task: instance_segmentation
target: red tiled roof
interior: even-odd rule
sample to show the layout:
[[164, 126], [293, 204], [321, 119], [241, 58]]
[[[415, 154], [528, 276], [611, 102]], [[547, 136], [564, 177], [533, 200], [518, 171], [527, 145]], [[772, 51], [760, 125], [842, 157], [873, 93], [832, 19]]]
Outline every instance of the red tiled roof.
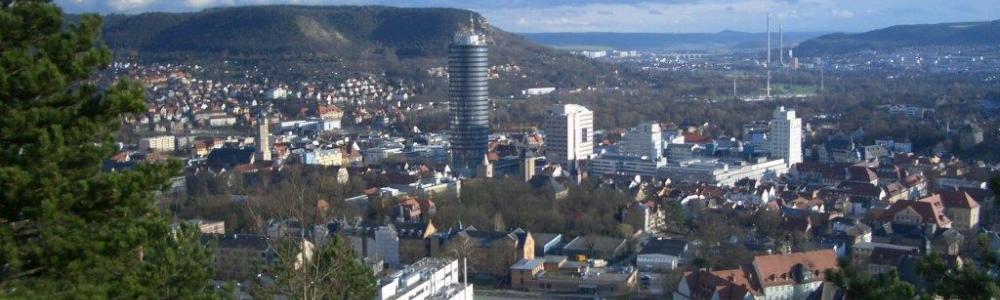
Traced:
[[952, 208], [961, 208], [968, 209], [975, 208], [980, 206], [978, 202], [974, 200], [972, 196], [964, 191], [955, 190], [953, 191], [944, 191], [940, 193], [940, 197], [945, 207]]
[[692, 133], [688, 132], [683, 134], [684, 140], [685, 143], [698, 144], [702, 144], [711, 143], [712, 141], [712, 137], [708, 136], [698, 135], [700, 134]]
[[873, 181], [878, 180], [878, 177], [874, 170], [870, 168], [857, 166], [852, 166], [847, 168], [848, 175], [851, 181], [857, 181], [869, 182]]
[[837, 188], [848, 194], [869, 197], [875, 199], [879, 198], [879, 192], [881, 191], [878, 186], [870, 183], [850, 182], [842, 182]]
[[343, 112], [340, 108], [334, 105], [320, 105], [317, 107], [317, 111], [318, 115], [322, 116], [328, 114], [335, 113], [333, 114], [338, 113], [342, 114]]
[[685, 277], [691, 293], [691, 299], [712, 299], [714, 294], [718, 294], [719, 299], [742, 299], [749, 293], [756, 295], [760, 294], [759, 288], [757, 287], [753, 278], [753, 272], [747, 267], [742, 267], [737, 269], [713, 271], [698, 270], [686, 273]]
[[894, 218], [896, 214], [902, 211], [908, 207], [912, 207], [923, 219], [923, 223], [930, 223], [938, 225], [941, 229], [950, 227], [951, 222], [944, 213], [945, 208], [940, 195], [932, 195], [916, 201], [898, 201], [888, 208], [884, 215], [889, 222]]
[[957, 189], [966, 193], [970, 195], [974, 199], [978, 202], [982, 202], [987, 201], [990, 197], [995, 197], [995, 194], [991, 191], [986, 189], [974, 188], [961, 187]]
[[846, 164], [837, 163], [833, 164], [808, 162], [800, 162], [794, 166], [798, 172], [807, 173], [813, 173], [820, 174], [823, 178], [840, 180], [844, 179], [844, 169]]
[[761, 282], [761, 287], [792, 284], [796, 282], [796, 276], [800, 273], [810, 275], [811, 278], [810, 282], [825, 279], [825, 270], [838, 268], [838, 265], [836, 253], [831, 249], [783, 254], [763, 255], [754, 257], [753, 264]]
[[126, 151], [121, 151], [111, 157], [110, 159], [115, 161], [118, 162], [127, 162], [129, 159], [129, 155]]

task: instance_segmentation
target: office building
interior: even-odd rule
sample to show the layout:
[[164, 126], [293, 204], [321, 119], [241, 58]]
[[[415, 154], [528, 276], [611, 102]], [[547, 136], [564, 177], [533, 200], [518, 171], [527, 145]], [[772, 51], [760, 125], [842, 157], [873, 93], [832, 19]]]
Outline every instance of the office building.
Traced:
[[574, 104], [556, 105], [549, 113], [544, 125], [544, 130], [546, 135], [545, 148], [545, 153], [549, 162], [563, 164], [570, 168], [575, 166], [574, 161], [581, 159], [586, 159], [593, 154], [593, 112], [583, 106]]
[[458, 300], [473, 299], [474, 287], [464, 282], [464, 272], [459, 266], [459, 260], [454, 258], [436, 258], [428, 257], [406, 267], [383, 278], [379, 279], [377, 300], [403, 299], [414, 300], [430, 299], [451, 300]]
[[606, 154], [592, 160], [589, 167], [590, 174], [593, 176], [608, 176], [615, 175], [656, 177], [659, 171], [658, 170], [667, 164], [665, 159], [655, 160], [633, 156]]
[[797, 117], [794, 110], [787, 109], [782, 106], [775, 110], [771, 126], [771, 134], [768, 136], [769, 140], [771, 156], [775, 158], [783, 158], [789, 167], [802, 161], [802, 120]]
[[647, 157], [653, 160], [658, 160], [663, 156], [662, 137], [661, 129], [658, 123], [644, 123], [636, 127], [631, 129], [623, 135], [621, 143], [621, 153], [626, 155], [642, 157]]
[[269, 161], [272, 159], [270, 143], [269, 124], [268, 118], [264, 112], [259, 113], [257, 118], [258, 128], [258, 134], [257, 141], [258, 145], [257, 154], [261, 161]]
[[488, 48], [485, 36], [478, 32], [470, 20], [470, 26], [455, 35], [449, 49], [449, 63], [448, 67], [449, 83], [449, 110], [452, 157], [452, 168], [458, 172], [469, 173], [475, 170], [488, 150], [489, 122], [488, 77]]
[[781, 159], [774, 159], [770, 160], [760, 159], [755, 162], [739, 161], [728, 161], [716, 159], [692, 159], [679, 162], [672, 162], [659, 169], [659, 178], [665, 178], [675, 182], [695, 182], [711, 184], [722, 186], [731, 186], [741, 179], [766, 180], [773, 180], [788, 172], [788, 165]]

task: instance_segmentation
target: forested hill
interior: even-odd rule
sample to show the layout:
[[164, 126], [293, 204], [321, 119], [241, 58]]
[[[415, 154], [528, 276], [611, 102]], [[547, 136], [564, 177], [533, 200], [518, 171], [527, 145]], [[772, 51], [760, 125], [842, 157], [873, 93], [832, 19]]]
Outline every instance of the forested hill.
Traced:
[[[406, 65], [414, 70], [446, 63], [447, 47], [454, 33], [467, 24], [471, 17], [482, 20], [479, 15], [467, 10], [440, 8], [402, 8], [379, 6], [306, 6], [278, 5], [217, 8], [188, 13], [147, 13], [135, 15], [105, 15], [103, 40], [118, 55], [165, 58], [256, 59], [273, 64], [280, 60], [319, 59], [341, 62], [346, 65], [365, 67], [376, 70]], [[492, 39], [491, 60], [494, 64], [513, 63], [542, 74], [539, 84], [574, 85], [589, 83], [578, 74], [606, 74], [613, 71], [607, 66], [536, 44], [521, 37], [485, 24], [480, 24]]]
[[104, 39], [114, 49], [155, 53], [181, 52], [192, 53], [226, 53], [248, 55], [293, 55], [302, 54], [340, 56], [382, 48], [391, 50], [401, 57], [442, 55], [453, 33], [469, 21], [470, 12], [456, 9], [398, 8], [371, 6], [245, 6], [212, 9], [191, 13], [148, 13], [136, 15], [110, 15], [105, 18]]
[[852, 34], [839, 33], [826, 35], [803, 42], [796, 48], [795, 53], [800, 56], [834, 55], [866, 50], [891, 50], [905, 47], [926, 46], [969, 46], [1000, 45], [1000, 20], [988, 22], [945, 23], [937, 24], [905, 25], [894, 26], [862, 33]]

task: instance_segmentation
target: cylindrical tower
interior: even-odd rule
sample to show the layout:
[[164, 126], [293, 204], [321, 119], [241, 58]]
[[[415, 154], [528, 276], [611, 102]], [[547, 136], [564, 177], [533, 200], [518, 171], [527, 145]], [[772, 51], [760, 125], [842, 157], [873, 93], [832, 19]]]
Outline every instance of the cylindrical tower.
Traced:
[[448, 66], [449, 80], [449, 107], [452, 161], [452, 167], [457, 171], [464, 171], [475, 170], [488, 150], [489, 124], [488, 80], [488, 49], [485, 37], [472, 27], [456, 34], [449, 48], [449, 62]]

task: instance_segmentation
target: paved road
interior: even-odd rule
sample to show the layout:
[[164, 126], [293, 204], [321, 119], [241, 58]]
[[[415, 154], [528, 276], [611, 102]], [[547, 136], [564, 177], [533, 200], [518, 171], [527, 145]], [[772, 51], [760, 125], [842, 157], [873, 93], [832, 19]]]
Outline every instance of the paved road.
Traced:
[[[663, 285], [662, 274], [641, 272], [639, 275], [640, 279], [639, 285], [640, 287], [640, 291], [656, 296], [663, 295], [664, 293], [664, 289]], [[641, 279], [645, 276], [649, 276], [648, 286], [643, 284], [644, 280]]]

